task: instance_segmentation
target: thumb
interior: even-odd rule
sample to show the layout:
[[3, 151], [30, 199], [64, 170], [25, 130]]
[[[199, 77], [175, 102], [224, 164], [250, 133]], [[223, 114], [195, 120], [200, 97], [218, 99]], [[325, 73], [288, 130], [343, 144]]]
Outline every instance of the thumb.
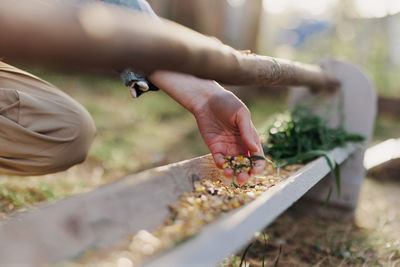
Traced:
[[258, 141], [258, 140], [255, 138], [259, 136], [253, 134], [255, 130], [254, 126], [251, 120], [250, 112], [247, 109], [246, 112], [239, 112], [238, 115], [237, 119], [237, 123], [241, 137], [244, 143], [247, 147], [250, 152], [258, 152], [259, 150], [259, 146], [257, 145]]

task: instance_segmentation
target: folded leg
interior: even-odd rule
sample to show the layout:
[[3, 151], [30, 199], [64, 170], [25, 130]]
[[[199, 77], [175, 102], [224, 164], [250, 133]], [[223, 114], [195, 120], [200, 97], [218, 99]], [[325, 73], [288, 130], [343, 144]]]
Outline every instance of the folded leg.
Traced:
[[78, 103], [70, 97], [52, 85], [28, 73], [1, 62], [0, 63], [0, 174], [25, 175], [40, 175], [64, 170], [84, 160], [88, 152], [95, 134], [94, 122], [88, 112]]

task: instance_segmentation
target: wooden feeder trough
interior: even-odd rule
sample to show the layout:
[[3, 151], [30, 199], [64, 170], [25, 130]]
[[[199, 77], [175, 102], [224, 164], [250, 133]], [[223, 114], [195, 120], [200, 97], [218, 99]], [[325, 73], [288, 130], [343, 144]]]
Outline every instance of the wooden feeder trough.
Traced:
[[[41, 206], [38, 210], [29, 211], [13, 218], [0, 227], [0, 263], [31, 263], [35, 265], [48, 262], [55, 262], [73, 257], [89, 248], [107, 248], [128, 234], [144, 229], [151, 230], [159, 226], [168, 215], [168, 204], [174, 204], [182, 193], [192, 191], [194, 181], [207, 178], [217, 179], [222, 178], [221, 170], [217, 169], [210, 155], [193, 159], [160, 167], [129, 176], [114, 183], [103, 186], [91, 192], [54, 203]], [[328, 190], [327, 179], [322, 179], [331, 171], [324, 158], [319, 158], [303, 167], [291, 176], [275, 186], [250, 203], [221, 217], [216, 221], [204, 227], [196, 236], [170, 251], [160, 255], [148, 262], [148, 266], [183, 266], [195, 263], [207, 265], [214, 265], [221, 261], [225, 256], [238, 250], [251, 239], [254, 233], [261, 230], [270, 223], [303, 195], [322, 202], [326, 197]], [[358, 69], [349, 64], [336, 61], [326, 61], [324, 64], [340, 70], [336, 77], [344, 77], [342, 81], [342, 90], [344, 94], [345, 126], [348, 131], [360, 133], [370, 139], [375, 111], [375, 94], [371, 84]], [[345, 148], [338, 148], [329, 153], [329, 158], [338, 163], [350, 160], [341, 166], [342, 178], [342, 199], [333, 194], [330, 203], [352, 209], [356, 207], [360, 185], [364, 177], [364, 169], [362, 163], [364, 147], [349, 145]], [[314, 97], [310, 95], [305, 88], [293, 88], [290, 99], [293, 103]], [[332, 96], [333, 101], [337, 101], [338, 96]]]
[[[282, 85], [305, 86], [291, 88], [289, 98], [290, 106], [300, 103], [307, 105], [318, 114], [327, 102], [339, 113], [333, 113], [330, 122], [332, 126], [342, 121], [345, 130], [365, 136], [367, 141], [360, 146], [350, 145], [332, 150], [328, 156], [333, 161], [341, 163], [342, 183], [342, 197], [338, 198], [336, 192], [332, 193], [330, 204], [352, 209], [356, 207], [361, 183], [364, 178], [363, 153], [371, 137], [376, 110], [376, 98], [375, 89], [370, 80], [360, 69], [348, 63], [334, 60], [324, 60], [315, 66], [250, 54], [242, 53], [199, 34], [166, 22], [163, 28], [139, 15], [119, 10], [109, 10], [109, 15], [114, 18], [115, 36], [121, 40], [117, 45], [130, 38], [132, 42], [119, 55], [117, 47], [102, 49], [102, 42], [115, 45], [106, 36], [101, 40], [92, 40], [79, 30], [74, 38], [96, 42], [93, 55], [98, 48], [105, 60], [82, 61], [68, 56], [82, 44], [69, 39], [69, 46], [62, 50], [53, 49], [52, 44], [44, 42], [38, 45], [41, 40], [51, 39], [55, 42], [65, 39], [63, 29], [68, 27], [66, 16], [58, 19], [55, 14], [75, 14], [76, 10], [60, 10], [58, 6], [42, 6], [39, 12], [35, 5], [26, 3], [22, 9], [13, 1], [4, 0], [0, 4], [0, 8], [8, 10], [0, 19], [4, 29], [11, 28], [12, 32], [0, 31], [0, 50], [12, 57], [22, 53], [26, 59], [35, 60], [34, 55], [29, 55], [30, 43], [17, 42], [25, 37], [28, 29], [12, 28], [13, 18], [22, 16], [28, 22], [32, 23], [31, 28], [45, 28], [47, 21], [54, 21], [49, 33], [38, 31], [32, 49], [42, 47], [48, 55], [42, 60], [54, 63], [53, 58], [66, 58], [66, 64], [81, 64], [100, 67], [116, 67], [130, 60], [150, 70], [155, 69], [162, 63], [163, 69], [175, 70], [236, 85]], [[217, 179], [222, 176], [209, 155], [134, 174], [88, 193], [66, 199], [53, 204], [43, 204], [38, 209], [23, 213], [2, 223], [0, 230], [0, 265], [14, 264], [37, 265], [62, 261], [78, 255], [83, 251], [93, 248], [107, 248], [127, 235], [143, 229], [152, 230], [161, 224], [168, 214], [167, 204], [174, 204], [182, 193], [192, 191], [194, 181], [207, 178]], [[264, 228], [302, 196], [323, 202], [328, 192], [328, 180], [323, 178], [331, 171], [325, 159], [318, 158], [303, 167], [288, 178], [279, 183], [248, 204], [225, 214], [215, 221], [201, 229], [197, 235], [171, 250], [160, 254], [145, 263], [149, 266], [187, 266], [191, 264], [210, 266], [219, 263], [224, 257], [241, 249], [252, 237], [254, 233]], [[158, 41], [163, 52], [158, 53], [158, 58], [151, 58], [145, 39]], [[341, 84], [334, 93], [325, 94], [323, 89]], [[139, 29], [142, 24], [150, 25], [147, 34]], [[124, 27], [124, 22], [129, 21], [132, 28]], [[16, 38], [6, 38], [7, 34], [11, 34]], [[115, 58], [115, 65], [110, 61], [111, 57]], [[186, 52], [180, 56], [180, 49]], [[204, 57], [199, 58], [199, 50]]]

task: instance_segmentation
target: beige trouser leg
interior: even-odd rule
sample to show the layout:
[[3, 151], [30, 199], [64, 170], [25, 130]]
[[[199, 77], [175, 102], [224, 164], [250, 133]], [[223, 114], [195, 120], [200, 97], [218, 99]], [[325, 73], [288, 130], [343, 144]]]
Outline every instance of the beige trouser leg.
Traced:
[[39, 175], [64, 170], [84, 160], [90, 147], [95, 134], [95, 127], [92, 119], [86, 110], [76, 101], [50, 84], [30, 74], [4, 63], [0, 61], [0, 174], [25, 175]]

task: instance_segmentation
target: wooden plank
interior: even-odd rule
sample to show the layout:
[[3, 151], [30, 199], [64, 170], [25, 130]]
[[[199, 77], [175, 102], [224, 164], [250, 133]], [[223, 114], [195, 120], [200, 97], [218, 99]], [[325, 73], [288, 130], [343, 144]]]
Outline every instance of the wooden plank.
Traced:
[[[302, 196], [330, 171], [325, 159], [320, 158], [308, 164], [290, 177], [268, 190], [255, 200], [244, 206], [227, 214], [209, 225], [204, 227], [198, 235], [172, 250], [161, 255], [148, 263], [146, 266], [156, 267], [159, 266], [191, 266], [194, 264], [201, 266], [216, 266], [226, 256], [237, 251], [250, 241], [256, 231], [260, 231]], [[339, 163], [343, 162], [356, 149], [353, 145], [346, 148], [336, 149], [329, 154], [329, 158]]]
[[[209, 155], [153, 169], [129, 176], [115, 183], [107, 185], [85, 194], [67, 199], [54, 204], [46, 205], [38, 210], [26, 212], [2, 225], [0, 229], [0, 265], [14, 263], [21, 264], [28, 263], [35, 265], [57, 261], [75, 256], [89, 248], [102, 248], [107, 247], [129, 234], [144, 229], [152, 230], [162, 223], [168, 214], [167, 204], [174, 204], [182, 193], [192, 190], [193, 181], [204, 178], [213, 179], [224, 179], [220, 170], [215, 167], [212, 159]], [[220, 230], [224, 224], [227, 230], [237, 227], [240, 231], [247, 225], [249, 231], [244, 231], [240, 238], [229, 246], [231, 252], [241, 246], [252, 234], [270, 222], [313, 186], [320, 179], [328, 173], [329, 169], [324, 159], [318, 159], [304, 167], [297, 173], [268, 192], [253, 203], [218, 220], [211, 228]], [[330, 154], [333, 160], [340, 162], [355, 150], [353, 146], [346, 149], [337, 149]], [[226, 248], [216, 251], [212, 259], [216, 261], [226, 254]], [[199, 244], [203, 245], [207, 242], [201, 233]], [[263, 214], [263, 220], [258, 220], [262, 217], [256, 214]], [[190, 259], [185, 256], [181, 259]], [[249, 219], [244, 218], [244, 213]]]
[[400, 139], [389, 139], [385, 141], [371, 147], [366, 150], [364, 160], [364, 167], [368, 170], [390, 161], [396, 159], [400, 158]]
[[193, 181], [202, 178], [221, 178], [221, 171], [216, 168], [210, 155], [201, 157], [153, 169], [129, 176], [114, 183], [103, 186], [91, 192], [60, 201], [56, 203], [42, 206], [37, 210], [26, 212], [4, 223], [0, 228], [0, 264], [19, 263], [32, 263], [33, 265], [56, 261], [77, 255], [87, 248], [99, 248], [106, 247], [119, 240], [129, 233], [133, 233], [143, 229], [152, 229], [160, 225], [168, 214], [167, 206], [176, 202], [182, 193], [192, 190]]

